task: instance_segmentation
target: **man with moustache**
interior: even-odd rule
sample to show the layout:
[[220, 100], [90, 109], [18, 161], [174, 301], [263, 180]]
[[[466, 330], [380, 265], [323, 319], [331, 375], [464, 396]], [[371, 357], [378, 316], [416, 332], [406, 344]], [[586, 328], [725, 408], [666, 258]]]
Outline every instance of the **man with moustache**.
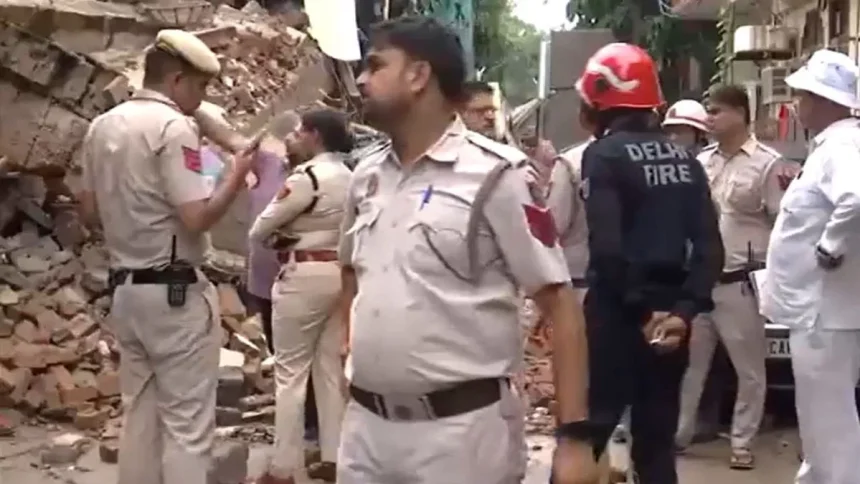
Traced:
[[[522, 413], [507, 381], [523, 351], [518, 315], [518, 287], [526, 291], [554, 324], [554, 364], [560, 421], [573, 430], [587, 427], [587, 352], [581, 309], [572, 291], [551, 218], [538, 189], [526, 179], [527, 159], [523, 153], [468, 130], [455, 112], [463, 94], [465, 71], [462, 48], [455, 34], [432, 17], [403, 17], [374, 26], [365, 69], [357, 80], [364, 98], [366, 121], [389, 135], [392, 142], [359, 162], [350, 184], [339, 251], [344, 295], [343, 308], [350, 332], [352, 375], [339, 455], [337, 483], [344, 484], [379, 484], [390, 483], [503, 484], [517, 481], [523, 473], [518, 432]], [[593, 483], [594, 457], [585, 432], [574, 432], [559, 445], [554, 464], [557, 484]]]
[[467, 128], [473, 131], [481, 134], [489, 138], [495, 138], [496, 115], [498, 110], [494, 101], [494, 92], [492, 86], [488, 83], [481, 81], [471, 81], [464, 84], [464, 99], [459, 110], [460, 115]]

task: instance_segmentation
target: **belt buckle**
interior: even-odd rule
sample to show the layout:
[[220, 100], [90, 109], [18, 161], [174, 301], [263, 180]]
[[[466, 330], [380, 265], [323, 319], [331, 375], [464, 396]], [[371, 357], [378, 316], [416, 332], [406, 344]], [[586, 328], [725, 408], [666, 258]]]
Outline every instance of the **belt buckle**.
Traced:
[[424, 395], [418, 397], [409, 395], [397, 396], [378, 396], [375, 403], [382, 415], [385, 415], [388, 420], [406, 422], [424, 420], [435, 420], [437, 417], [435, 413], [428, 397]]

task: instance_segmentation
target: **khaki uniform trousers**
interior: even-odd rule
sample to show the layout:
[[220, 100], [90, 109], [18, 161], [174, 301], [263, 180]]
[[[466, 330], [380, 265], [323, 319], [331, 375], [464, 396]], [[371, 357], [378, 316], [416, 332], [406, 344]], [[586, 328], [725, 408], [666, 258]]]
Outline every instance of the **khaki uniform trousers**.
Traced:
[[690, 353], [689, 365], [684, 377], [681, 392], [681, 408], [676, 442], [683, 446], [689, 445], [694, 435], [699, 403], [717, 344], [721, 340], [726, 348], [738, 377], [738, 387], [732, 424], [731, 439], [732, 449], [748, 449], [758, 431], [763, 416], [766, 393], [765, 359], [767, 350], [764, 319], [759, 315], [754, 295], [746, 282], [719, 284], [714, 288], [713, 297], [715, 308], [711, 313], [701, 315], [694, 320], [691, 326]]
[[384, 419], [352, 400], [347, 406], [338, 461], [337, 484], [514, 484], [522, 482], [523, 468], [520, 456], [522, 449], [522, 422], [523, 412], [519, 401], [506, 383], [502, 382], [502, 400], [480, 409], [460, 415], [432, 420], [398, 421]]
[[115, 290], [110, 319], [120, 347], [120, 380], [125, 410], [123, 430], [120, 442], [118, 481], [123, 484], [206, 484], [210, 468], [210, 456], [215, 434], [215, 415], [220, 343], [220, 316], [216, 289], [200, 274], [201, 281], [188, 287], [185, 307], [173, 308], [167, 305], [167, 285], [132, 285], [129, 280]]
[[269, 467], [269, 473], [275, 477], [288, 478], [304, 467], [303, 413], [307, 390], [308, 376], [312, 374], [319, 419], [321, 456], [323, 461], [336, 462], [345, 401], [342, 391], [343, 372], [340, 351], [343, 329], [338, 313], [338, 303], [341, 286], [339, 265], [335, 262], [292, 262], [284, 265], [272, 291], [273, 311], [273, 340], [275, 352], [276, 413], [274, 455]]
[[857, 484], [860, 480], [860, 422], [855, 399], [855, 386], [860, 376], [860, 330], [827, 330], [814, 326], [811, 330], [800, 329], [791, 331], [790, 344], [796, 395], [796, 407], [803, 452], [805, 460], [796, 479], [796, 484]]

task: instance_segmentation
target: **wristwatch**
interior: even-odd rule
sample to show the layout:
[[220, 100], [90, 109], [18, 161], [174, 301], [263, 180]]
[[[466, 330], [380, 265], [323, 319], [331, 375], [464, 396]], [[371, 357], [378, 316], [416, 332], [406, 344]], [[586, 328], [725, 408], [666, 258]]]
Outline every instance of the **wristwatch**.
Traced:
[[837, 268], [841, 265], [843, 260], [843, 256], [835, 256], [831, 254], [820, 246], [816, 246], [815, 250], [817, 259], [820, 266], [827, 270], [832, 270]]
[[590, 443], [594, 437], [594, 426], [588, 419], [560, 424], [556, 429], [555, 433], [556, 439], [568, 439], [573, 441]]

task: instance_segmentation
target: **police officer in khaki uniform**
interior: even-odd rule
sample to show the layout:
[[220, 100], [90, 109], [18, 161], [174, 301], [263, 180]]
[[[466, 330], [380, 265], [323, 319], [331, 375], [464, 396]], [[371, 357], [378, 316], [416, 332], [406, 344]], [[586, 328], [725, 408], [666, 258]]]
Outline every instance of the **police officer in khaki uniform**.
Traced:
[[769, 237], [785, 187], [783, 177], [786, 163], [775, 150], [759, 142], [749, 134], [749, 102], [745, 89], [735, 86], [720, 86], [713, 90], [708, 99], [709, 124], [717, 143], [704, 149], [698, 157], [705, 167], [719, 212], [720, 228], [725, 248], [725, 263], [722, 275], [713, 293], [715, 308], [711, 313], [700, 316], [692, 326], [689, 364], [683, 383], [677, 442], [681, 448], [689, 445], [694, 433], [699, 401], [717, 343], [721, 340], [725, 346], [738, 376], [738, 389], [731, 435], [732, 452], [730, 466], [739, 469], [750, 469], [755, 465], [750, 445], [758, 430], [763, 414], [766, 390], [765, 369], [766, 347], [765, 328], [749, 283], [749, 271], [763, 266]]
[[90, 222], [98, 222], [102, 225], [112, 266], [111, 283], [115, 287], [111, 315], [121, 352], [120, 378], [126, 410], [121, 445], [118, 482], [125, 484], [206, 484], [215, 427], [215, 401], [220, 340], [217, 293], [198, 268], [209, 245], [207, 230], [223, 215], [243, 185], [252, 158], [247, 153], [235, 159], [214, 191], [201, 173], [200, 139], [195, 122], [188, 116], [198, 108], [210, 79], [221, 70], [216, 56], [193, 34], [176, 30], [160, 31], [153, 47], [146, 53], [144, 87], [129, 100], [93, 120], [82, 150], [84, 189], [80, 197], [82, 211]]
[[525, 178], [528, 160], [519, 150], [496, 143], [467, 129], [455, 113], [465, 77], [462, 49], [454, 32], [430, 17], [404, 17], [375, 26], [364, 70], [358, 79], [367, 121], [390, 135], [392, 142], [358, 162], [347, 196], [343, 236], [339, 249], [343, 280], [345, 313], [350, 314], [352, 375], [338, 461], [338, 484], [434, 483], [459, 484], [501, 484], [519, 481], [523, 471], [518, 455], [522, 413], [506, 376], [512, 374], [523, 350], [518, 314], [518, 287], [531, 296], [554, 323], [556, 388], [563, 430], [554, 464], [557, 484], [593, 482], [594, 462], [591, 446], [584, 441], [586, 410], [586, 352], [581, 311], [571, 290], [551, 216], [542, 204], [539, 188]]
[[[551, 173], [549, 188], [548, 205], [552, 211], [560, 241], [565, 257], [573, 286], [577, 291], [581, 300], [584, 298], [586, 286], [585, 273], [588, 266], [588, 233], [584, 202], [581, 192], [582, 185], [581, 166], [583, 153], [594, 138], [590, 137], [587, 141], [573, 146], [559, 155]], [[579, 112], [580, 123], [586, 132], [593, 133], [595, 124], [592, 112], [584, 105]]]
[[344, 162], [345, 154], [351, 151], [352, 143], [344, 116], [328, 109], [303, 114], [299, 127], [288, 139], [291, 160], [300, 161], [279, 192], [256, 220], [250, 232], [250, 239], [278, 248], [282, 267], [272, 290], [276, 393], [277, 406], [274, 455], [267, 473], [259, 482], [263, 484], [295, 484], [294, 475], [303, 467], [303, 423], [302, 412], [308, 378], [312, 373], [319, 414], [322, 462], [312, 465], [307, 472], [312, 477], [334, 482], [336, 456], [345, 404], [341, 390], [342, 368], [340, 356], [343, 328], [337, 303], [340, 295], [340, 268], [337, 262], [337, 248], [347, 189], [351, 174]]

